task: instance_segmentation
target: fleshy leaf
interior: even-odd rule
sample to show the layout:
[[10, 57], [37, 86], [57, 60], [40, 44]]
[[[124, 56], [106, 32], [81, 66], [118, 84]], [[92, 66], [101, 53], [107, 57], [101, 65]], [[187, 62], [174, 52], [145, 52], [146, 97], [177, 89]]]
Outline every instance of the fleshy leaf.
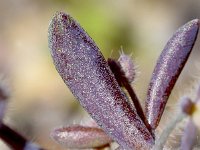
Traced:
[[95, 148], [105, 146], [112, 142], [112, 139], [106, 135], [106, 134], [102, 129], [93, 127], [88, 127], [77, 125], [72, 125], [74, 126], [65, 127], [56, 129], [52, 132], [51, 137], [60, 144], [67, 148], [74, 148], [78, 149]]
[[49, 45], [54, 62], [57, 70], [66, 84], [70, 89], [74, 95], [97, 123], [111, 138], [120, 144], [123, 148], [130, 149], [138, 148], [145, 149], [149, 149], [154, 141], [154, 140], [133, 107], [129, 103], [127, 98], [122, 91], [103, 56], [94, 42], [80, 26], [80, 25], [67, 14], [59, 12], [53, 18], [50, 24], [49, 31]]
[[169, 96], [182, 70], [189, 56], [194, 44], [195, 43], [199, 27], [199, 21], [200, 20], [196, 19], [189, 22], [177, 30], [176, 32], [168, 42], [161, 54], [158, 60], [151, 79], [149, 87], [148, 92], [146, 103], [146, 114], [148, 121], [152, 128], [153, 129], [155, 129], [158, 125], [162, 115]]
[[138, 98], [134, 90], [131, 86], [129, 82], [127, 77], [126, 76], [123, 68], [121, 67], [120, 62], [113, 59], [109, 58], [107, 62], [117, 81], [120, 86], [124, 87], [127, 91], [132, 100], [133, 104], [136, 109], [136, 111], [139, 116], [145, 125], [148, 130], [149, 130], [153, 137], [154, 137], [154, 132], [153, 134], [150, 126], [147, 121], [146, 116], [144, 114], [142, 107]]

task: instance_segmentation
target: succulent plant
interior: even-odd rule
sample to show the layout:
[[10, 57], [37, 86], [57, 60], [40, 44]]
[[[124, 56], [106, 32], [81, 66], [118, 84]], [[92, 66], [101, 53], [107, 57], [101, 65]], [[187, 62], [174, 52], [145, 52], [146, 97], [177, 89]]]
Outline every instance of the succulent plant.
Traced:
[[[49, 46], [51, 50], [51, 54], [56, 68], [63, 80], [81, 104], [102, 129], [104, 130], [106, 134], [119, 144], [122, 149], [151, 149], [155, 143], [155, 130], [159, 123], [169, 96], [190, 54], [196, 39], [199, 27], [199, 20], [197, 19], [191, 21], [180, 28], [179, 28], [168, 42], [158, 60], [151, 79], [148, 91], [145, 109], [145, 114], [135, 93], [130, 84], [130, 80], [127, 74], [134, 68], [128, 69], [132, 67], [130, 62], [124, 67], [121, 55], [119, 61], [112, 59], [105, 60], [99, 49], [91, 38], [71, 16], [62, 12], [58, 12], [53, 18], [50, 24], [49, 31]], [[133, 106], [130, 102], [121, 87], [123, 86], [126, 89], [133, 101]], [[66, 131], [66, 135], [68, 135], [68, 131]]]
[[[114, 141], [120, 145], [117, 149], [130, 150], [136, 149], [137, 150], [157, 150], [165, 148], [165, 144], [170, 134], [175, 127], [177, 123], [187, 116], [189, 116], [189, 120], [185, 128], [180, 145], [182, 150], [188, 150], [193, 148], [195, 144], [196, 134], [199, 127], [198, 122], [198, 117], [200, 109], [199, 105], [199, 89], [195, 101], [187, 97], [183, 97], [181, 101], [180, 113], [175, 116], [174, 120], [171, 120], [161, 134], [157, 135], [155, 131], [158, 126], [170, 94], [191, 52], [197, 38], [199, 27], [199, 20], [195, 19], [180, 27], [168, 41], [158, 60], [152, 75], [147, 94], [146, 102], [144, 111], [136, 94], [131, 84], [134, 80], [136, 75], [135, 65], [130, 57], [122, 52], [118, 60], [110, 58], [106, 60], [95, 43], [79, 24], [68, 14], [61, 12], [57, 12], [51, 21], [48, 34], [49, 40], [49, 46], [55, 67], [65, 83], [76, 98], [94, 120], [91, 126], [75, 125], [59, 128], [52, 131], [51, 136], [56, 142], [67, 148], [78, 149], [102, 149], [110, 146]], [[9, 98], [5, 93], [4, 88], [0, 85], [0, 117], [1, 115], [0, 138], [13, 149], [37, 150], [42, 148], [30, 142], [18, 133], [3, 123], [2, 119], [6, 105], [5, 100]]]

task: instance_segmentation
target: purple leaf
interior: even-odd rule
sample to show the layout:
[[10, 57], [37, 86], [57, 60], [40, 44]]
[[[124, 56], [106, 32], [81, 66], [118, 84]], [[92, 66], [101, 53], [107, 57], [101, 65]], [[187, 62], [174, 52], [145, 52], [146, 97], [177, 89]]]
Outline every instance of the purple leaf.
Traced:
[[59, 12], [53, 18], [50, 24], [49, 31], [49, 45], [54, 62], [57, 70], [66, 84], [70, 89], [76, 98], [80, 101], [81, 105], [85, 108], [101, 128], [124, 148], [129, 149], [139, 148], [144, 149], [149, 149], [154, 142], [154, 140], [135, 110], [129, 103], [127, 98], [121, 89], [108, 66], [108, 65], [95, 43], [80, 26], [80, 25], [65, 13]]
[[157, 62], [157, 64], [152, 75], [152, 78], [150, 82], [147, 98], [146, 103], [146, 114], [148, 121], [152, 128], [153, 129], [155, 129], [158, 125], [162, 115], [169, 96], [187, 60], [195, 42], [197, 35], [199, 27], [199, 21], [200, 20], [196, 19], [189, 22], [177, 30], [176, 32], [168, 42], [161, 54]]
[[124, 87], [127, 91], [132, 100], [134, 106], [138, 115], [145, 125], [148, 130], [149, 130], [153, 137], [155, 137], [154, 134], [155, 133], [152, 133], [151, 127], [148, 123], [145, 115], [143, 111], [142, 107], [138, 98], [134, 90], [131, 86], [120, 63], [120, 62], [110, 58], [109, 57], [108, 62], [107, 60], [109, 66], [115, 77], [115, 78], [120, 86]]
[[102, 129], [93, 127], [88, 127], [77, 125], [73, 125], [75, 126], [72, 126], [61, 128], [56, 129], [52, 132], [51, 137], [56, 141], [62, 145], [67, 148], [74, 148], [78, 149], [89, 148], [95, 148], [105, 146], [112, 142], [112, 139], [106, 135], [104, 131]]

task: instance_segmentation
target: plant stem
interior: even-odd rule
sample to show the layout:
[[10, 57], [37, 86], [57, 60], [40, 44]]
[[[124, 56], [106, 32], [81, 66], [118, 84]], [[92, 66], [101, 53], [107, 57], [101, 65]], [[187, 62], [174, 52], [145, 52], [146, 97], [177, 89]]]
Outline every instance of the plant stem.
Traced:
[[178, 113], [180, 114], [176, 115], [176, 116], [166, 127], [161, 134], [159, 138], [158, 137], [155, 143], [155, 147], [154, 145], [153, 150], [159, 150], [163, 149], [164, 146], [170, 134], [174, 129], [178, 123], [182, 121], [186, 116], [184, 113], [180, 112]]
[[2, 123], [0, 127], [0, 137], [8, 146], [14, 150], [29, 150], [27, 149], [36, 150], [45, 150], [40, 148], [37, 145], [32, 143], [28, 141], [21, 135], [6, 125]]

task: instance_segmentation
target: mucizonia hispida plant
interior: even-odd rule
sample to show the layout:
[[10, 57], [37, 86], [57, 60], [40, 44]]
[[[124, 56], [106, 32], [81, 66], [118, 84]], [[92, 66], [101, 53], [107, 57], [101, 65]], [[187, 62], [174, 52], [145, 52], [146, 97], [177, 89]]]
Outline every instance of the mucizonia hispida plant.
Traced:
[[[158, 136], [156, 130], [159, 124], [167, 102], [173, 88], [191, 52], [197, 38], [199, 27], [199, 20], [195, 19], [187, 23], [178, 29], [169, 40], [157, 61], [149, 86], [144, 111], [136, 94], [131, 84], [134, 80], [136, 75], [135, 66], [130, 56], [123, 53], [122, 52], [118, 60], [110, 58], [106, 61], [93, 40], [71, 16], [62, 12], [57, 12], [54, 16], [50, 23], [48, 35], [49, 41], [49, 46], [55, 67], [65, 83], [76, 98], [95, 121], [89, 126], [77, 124], [52, 130], [51, 136], [55, 141], [66, 148], [75, 149], [99, 149], [110, 148], [111, 143], [116, 143], [120, 146], [115, 149], [122, 150], [152, 150], [171, 149], [165, 145], [170, 135], [175, 128], [177, 123], [188, 117], [179, 146], [181, 150], [192, 150], [196, 145], [197, 132], [200, 128], [199, 120], [200, 110], [200, 86], [198, 89], [194, 100], [185, 96], [181, 98], [180, 110]], [[9, 97], [5, 95], [4, 88], [0, 85], [0, 101], [1, 115], [0, 138], [9, 146], [13, 149], [20, 150], [43, 150], [39, 146], [30, 142], [25, 138], [2, 122], [2, 120], [6, 104], [5, 101]]]

